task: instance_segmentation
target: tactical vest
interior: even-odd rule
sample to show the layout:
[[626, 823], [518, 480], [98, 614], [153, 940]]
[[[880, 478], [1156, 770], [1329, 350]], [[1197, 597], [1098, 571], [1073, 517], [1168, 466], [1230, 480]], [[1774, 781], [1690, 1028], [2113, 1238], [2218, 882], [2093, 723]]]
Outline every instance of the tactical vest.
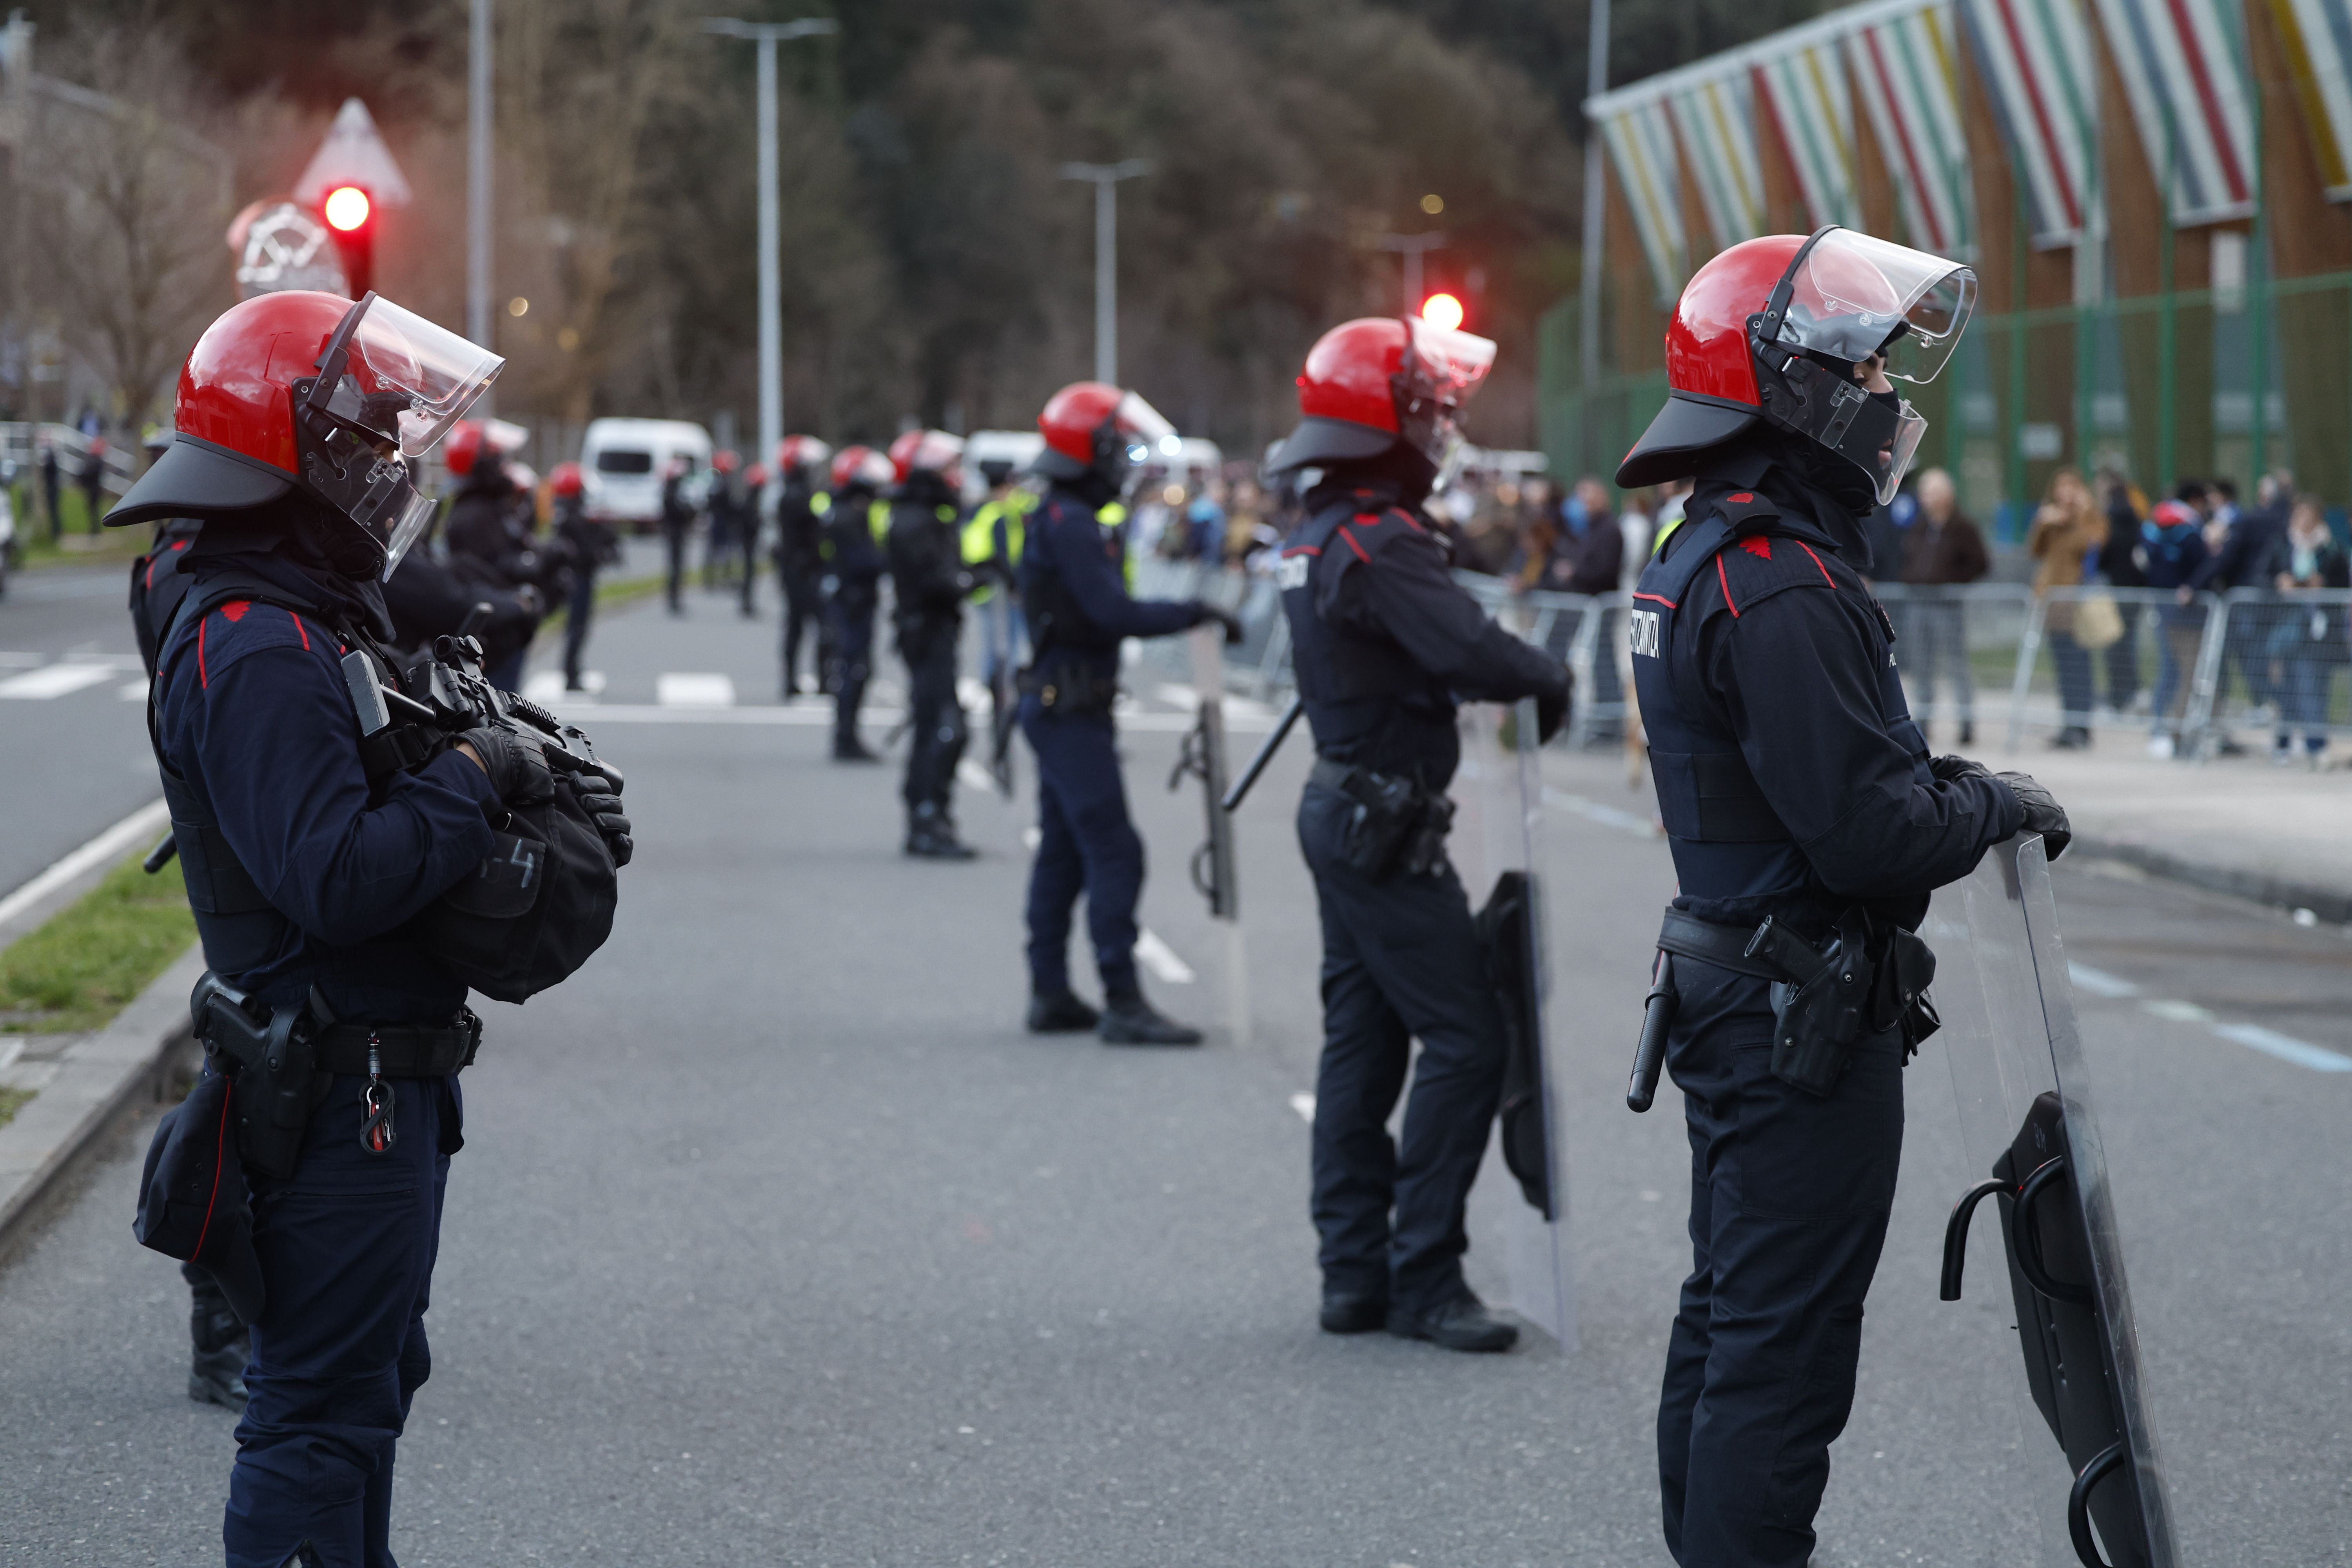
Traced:
[[1317, 611], [1315, 582], [1324, 553], [1343, 523], [1379, 521], [1381, 513], [1361, 510], [1351, 499], [1340, 499], [1318, 510], [1284, 542], [1277, 569], [1282, 605], [1289, 625], [1297, 686], [1320, 754], [1374, 767], [1394, 759], [1381, 754], [1392, 749], [1385, 743], [1409, 724], [1453, 726], [1456, 704], [1446, 683], [1424, 670], [1393, 643], [1369, 638], [1327, 624]]
[[[1717, 570], [1720, 553], [1745, 537], [1764, 537], [1802, 548], [1803, 542], [1782, 529], [1771, 505], [1748, 494], [1676, 527], [1663, 540], [1632, 595], [1628, 614], [1633, 670], [1654, 783], [1684, 896], [1704, 900], [1727, 900], [1800, 891], [1816, 884], [1805, 857], [1758, 784], [1727, 720], [1709, 698], [1700, 664], [1698, 627], [1678, 629], [1677, 623], [1700, 573]], [[1826, 550], [1812, 552], [1832, 591], [1862, 600], [1872, 632], [1868, 651], [1877, 668], [1878, 708], [1885, 731], [1913, 757], [1919, 780], [1927, 784], [1926, 740], [1908, 712], [1883, 613], [1851, 570]]]
[[[1024, 556], [1020, 577], [1024, 612], [1029, 623], [1035, 660], [1042, 661], [1051, 651], [1116, 652], [1121, 638], [1091, 621], [1052, 563], [1049, 552], [1040, 551]], [[1088, 520], [1099, 531], [1103, 548], [1115, 552], [1121, 564], [1122, 581], [1131, 584], [1131, 564], [1126, 558], [1124, 526], [1128, 513], [1115, 500], [1095, 510]], [[1041, 527], [1074, 512], [1086, 518], [1086, 502], [1075, 496], [1050, 493], [1042, 505]]]
[[[186, 655], [187, 642], [173, 643], [181, 625], [194, 626], [225, 604], [242, 601], [293, 615], [310, 614], [312, 623], [368, 659], [383, 685], [398, 687], [398, 671], [383, 649], [352, 626], [284, 605], [285, 591], [263, 579], [232, 572], [218, 574], [186, 594], [157, 637], [162, 651], [150, 688], [147, 723], [190, 904], [209, 968], [231, 975], [264, 966], [301, 941], [299, 929], [268, 900], [229, 846], [206, 803], [170, 763], [163, 744], [159, 719], [160, 701], [172, 671]], [[362, 760], [372, 789], [394, 772], [428, 761], [436, 748], [409, 726], [394, 726], [362, 744]]]
[[[581, 763], [562, 770], [552, 797], [542, 804], [509, 807], [489, 857], [402, 928], [468, 986], [496, 999], [518, 1003], [573, 973], [608, 938], [617, 898], [616, 867], [572, 783], [583, 766], [594, 766], [579, 734], [527, 700], [508, 696], [508, 713], [526, 715], [551, 755], [572, 742], [555, 739], [557, 730], [581, 742]], [[157, 712], [170, 670], [185, 656], [187, 638], [172, 647], [172, 631], [236, 600], [298, 615], [275, 584], [232, 571], [215, 576], [187, 596], [164, 636], [166, 657], [150, 689], [147, 724], [207, 966], [225, 976], [242, 973], [273, 962], [302, 940], [301, 930], [269, 901], [226, 841], [206, 803], [167, 760]], [[373, 805], [391, 776], [428, 763], [453, 743], [448, 727], [421, 720], [392, 722], [355, 741]], [[344, 649], [346, 683], [366, 684], [349, 660], [359, 656], [383, 689], [415, 696], [386, 652], [356, 626], [310, 612], [311, 623], [335, 635]], [[527, 733], [510, 717], [495, 721]]]

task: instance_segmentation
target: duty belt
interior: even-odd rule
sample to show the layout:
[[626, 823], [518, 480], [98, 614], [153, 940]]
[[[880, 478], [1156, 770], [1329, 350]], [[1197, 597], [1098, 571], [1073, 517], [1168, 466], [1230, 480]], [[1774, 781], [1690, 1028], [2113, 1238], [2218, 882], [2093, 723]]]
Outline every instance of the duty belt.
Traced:
[[1741, 974], [1781, 983], [1792, 979], [1786, 968], [1750, 950], [1759, 933], [1755, 929], [1705, 921], [1684, 910], [1666, 908], [1656, 946], [1664, 952], [1699, 960]]
[[[379, 1076], [386, 1078], [423, 1078], [452, 1075], [473, 1064], [481, 1037], [482, 1020], [468, 1008], [463, 1008], [457, 1019], [443, 1025], [365, 1025], [342, 1023], [313, 1027], [309, 1037], [314, 1070], [330, 1074], [369, 1074], [371, 1052], [374, 1053]], [[202, 1037], [246, 1068], [255, 1065], [262, 1056], [230, 1030], [208, 1029]]]

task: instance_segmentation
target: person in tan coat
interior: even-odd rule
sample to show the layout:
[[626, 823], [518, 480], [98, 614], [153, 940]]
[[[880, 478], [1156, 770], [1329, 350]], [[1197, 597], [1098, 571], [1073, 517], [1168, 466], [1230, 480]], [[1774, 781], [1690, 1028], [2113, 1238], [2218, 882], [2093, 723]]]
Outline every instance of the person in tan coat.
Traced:
[[2091, 743], [2090, 715], [2093, 700], [2090, 655], [2075, 637], [2075, 595], [2070, 592], [2052, 598], [2053, 590], [2078, 590], [2084, 581], [2084, 557], [2105, 542], [2109, 525], [2081, 474], [2071, 468], [2060, 468], [2053, 476], [2027, 538], [2027, 551], [2038, 563], [2032, 589], [2044, 602], [2044, 632], [2056, 664], [2063, 717], [2062, 730], [2052, 744], [2062, 749], [2085, 748]]

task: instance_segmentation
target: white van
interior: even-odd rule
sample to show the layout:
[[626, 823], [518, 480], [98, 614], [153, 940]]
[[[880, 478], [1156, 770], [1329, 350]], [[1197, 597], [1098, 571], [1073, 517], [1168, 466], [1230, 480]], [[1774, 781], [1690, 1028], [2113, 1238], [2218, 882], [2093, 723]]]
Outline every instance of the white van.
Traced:
[[712, 441], [705, 427], [687, 421], [608, 417], [593, 420], [586, 428], [580, 459], [584, 500], [592, 512], [619, 521], [650, 523], [659, 521], [662, 480], [674, 458], [687, 459], [698, 499], [711, 458]]

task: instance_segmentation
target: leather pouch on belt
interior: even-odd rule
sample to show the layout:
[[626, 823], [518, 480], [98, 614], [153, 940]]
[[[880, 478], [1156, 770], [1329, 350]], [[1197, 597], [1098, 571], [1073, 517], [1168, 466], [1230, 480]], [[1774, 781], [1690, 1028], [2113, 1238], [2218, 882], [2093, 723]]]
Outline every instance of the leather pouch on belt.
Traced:
[[1348, 866], [1370, 880], [1383, 878], [1394, 868], [1409, 837], [1423, 818], [1420, 795], [1409, 779], [1371, 773], [1360, 768], [1351, 772], [1340, 790], [1351, 803], [1343, 842], [1343, 854]]

